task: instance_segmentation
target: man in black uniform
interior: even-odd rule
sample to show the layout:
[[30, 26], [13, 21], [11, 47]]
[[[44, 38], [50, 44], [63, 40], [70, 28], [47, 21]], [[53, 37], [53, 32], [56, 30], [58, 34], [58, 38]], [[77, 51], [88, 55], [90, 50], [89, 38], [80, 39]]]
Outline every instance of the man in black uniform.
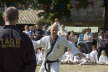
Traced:
[[9, 9], [8, 7], [4, 13], [4, 16], [5, 26], [1, 26], [0, 29], [0, 72], [35, 72], [36, 65], [36, 61], [34, 49], [31, 41], [26, 34], [25, 34], [18, 29], [17, 28], [16, 26], [15, 26], [18, 20], [18, 14], [19, 16], [18, 10], [14, 7], [9, 7]]

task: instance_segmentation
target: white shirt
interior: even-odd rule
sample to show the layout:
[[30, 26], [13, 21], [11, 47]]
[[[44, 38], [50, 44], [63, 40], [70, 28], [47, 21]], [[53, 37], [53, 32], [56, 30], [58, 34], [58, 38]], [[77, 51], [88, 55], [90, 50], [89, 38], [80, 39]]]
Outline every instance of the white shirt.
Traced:
[[58, 30], [58, 35], [66, 37], [67, 33], [67, 31], [65, 30], [60, 30], [59, 32]]
[[99, 58], [99, 64], [103, 64], [108, 63], [108, 57], [106, 56], [101, 55]]
[[24, 31], [23, 32], [29, 36], [30, 34], [30, 32], [26, 30]]
[[84, 34], [84, 40], [90, 42], [92, 42], [92, 37], [93, 39], [92, 33], [88, 34], [88, 32]]
[[[74, 48], [76, 48], [76, 47], [72, 45], [73, 44], [65, 39], [65, 38], [58, 36], [58, 38], [53, 48], [52, 52], [48, 55], [47, 59], [53, 61], [58, 59], [64, 54], [65, 48], [66, 47], [70, 48], [72, 50], [72, 54], [75, 55], [79, 53], [80, 53], [80, 51]], [[50, 36], [46, 36], [37, 41], [33, 41], [34, 48], [38, 48], [41, 47], [45, 49], [45, 52], [46, 54], [50, 51], [51, 47], [50, 40]], [[74, 51], [75, 50], [77, 51]]]
[[68, 51], [66, 53], [65, 51], [65, 56], [66, 56], [64, 60], [67, 61], [73, 61], [73, 57], [71, 53]]
[[53, 23], [58, 25], [58, 30], [61, 30], [61, 26], [60, 22], [55, 22]]
[[91, 51], [90, 54], [90, 58], [91, 62], [98, 62], [98, 56], [97, 58], [98, 53], [95, 49], [94, 51]]

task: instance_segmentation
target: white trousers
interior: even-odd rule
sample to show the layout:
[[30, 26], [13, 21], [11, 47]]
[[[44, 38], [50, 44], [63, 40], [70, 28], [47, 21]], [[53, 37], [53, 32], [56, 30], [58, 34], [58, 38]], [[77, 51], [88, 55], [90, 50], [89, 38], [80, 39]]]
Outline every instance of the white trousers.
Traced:
[[[54, 63], [50, 63], [50, 72], [59, 72], [60, 64], [59, 62], [52, 62]], [[40, 71], [38, 72], [47, 72], [45, 68], [45, 64], [43, 62], [40, 68]], [[46, 64], [46, 68], [48, 69], [48, 64]]]

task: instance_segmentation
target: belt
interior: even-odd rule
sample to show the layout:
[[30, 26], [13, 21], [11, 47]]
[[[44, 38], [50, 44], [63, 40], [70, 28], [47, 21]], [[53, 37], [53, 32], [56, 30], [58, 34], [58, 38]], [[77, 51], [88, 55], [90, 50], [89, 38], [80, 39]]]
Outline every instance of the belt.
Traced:
[[59, 62], [59, 59], [53, 61], [49, 60], [46, 60], [46, 63], [50, 63]]
[[[44, 65], [47, 72], [51, 72], [50, 69], [50, 64], [55, 62], [59, 62], [59, 59], [53, 61], [47, 60], [46, 60]], [[48, 69], [46, 65], [46, 64], [48, 64]]]

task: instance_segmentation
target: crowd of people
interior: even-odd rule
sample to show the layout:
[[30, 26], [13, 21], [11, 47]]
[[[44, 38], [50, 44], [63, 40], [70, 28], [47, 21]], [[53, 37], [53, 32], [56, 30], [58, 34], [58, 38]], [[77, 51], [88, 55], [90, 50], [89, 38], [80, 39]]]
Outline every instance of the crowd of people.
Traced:
[[[61, 63], [82, 64], [108, 64], [108, 57], [107, 59], [108, 53], [107, 45], [108, 43], [107, 44], [108, 39], [107, 41], [108, 36], [108, 32], [105, 32], [105, 33], [101, 30], [97, 33], [92, 33], [90, 28], [85, 29], [81, 32], [83, 33], [77, 34], [74, 33], [76, 32], [70, 31], [69, 32], [65, 30], [65, 27], [62, 23], [61, 25], [57, 18], [56, 17], [54, 24], [53, 22], [54, 25], [55, 23], [59, 25], [58, 26], [59, 30], [57, 34], [60, 36], [64, 37], [66, 39], [71, 42], [72, 42], [73, 46], [77, 47], [85, 56], [84, 58], [79, 58], [81, 57], [77, 56], [72, 55], [72, 54], [68, 48], [65, 48], [64, 54], [61, 58]], [[45, 36], [46, 36], [50, 34], [49, 30], [50, 28], [51, 27], [46, 25], [42, 26], [38, 24], [39, 25], [31, 26], [27, 26], [26, 24], [25, 29], [23, 32], [25, 32], [33, 41], [36, 40], [36, 41], [40, 39]], [[34, 51], [36, 51], [37, 63], [40, 64], [42, 63], [44, 54], [44, 49], [42, 48], [38, 48]]]

